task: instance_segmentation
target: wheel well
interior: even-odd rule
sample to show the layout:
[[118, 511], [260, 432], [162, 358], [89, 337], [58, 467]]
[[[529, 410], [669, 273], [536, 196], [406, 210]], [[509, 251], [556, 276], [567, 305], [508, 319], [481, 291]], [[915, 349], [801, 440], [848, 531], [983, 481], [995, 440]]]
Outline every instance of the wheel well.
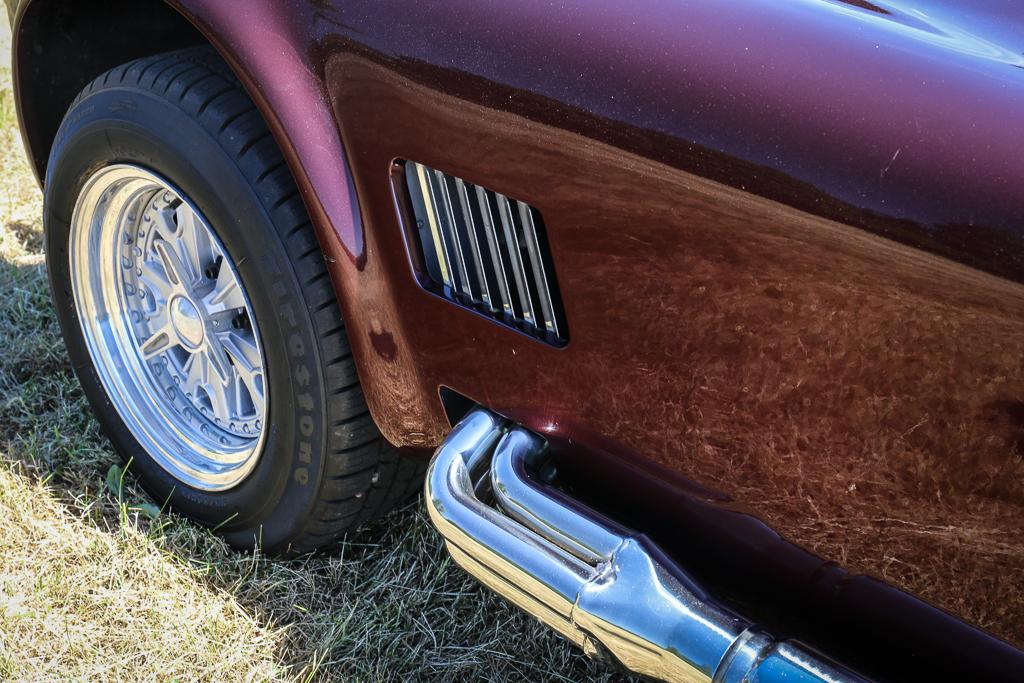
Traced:
[[79, 91], [91, 80], [108, 69], [133, 59], [166, 51], [206, 43], [205, 37], [181, 14], [162, 0], [105, 0], [101, 2], [84, 2], [80, 0], [34, 0], [25, 10], [17, 29], [14, 59], [19, 108], [26, 144], [38, 177], [44, 179], [51, 145], [67, 109]]

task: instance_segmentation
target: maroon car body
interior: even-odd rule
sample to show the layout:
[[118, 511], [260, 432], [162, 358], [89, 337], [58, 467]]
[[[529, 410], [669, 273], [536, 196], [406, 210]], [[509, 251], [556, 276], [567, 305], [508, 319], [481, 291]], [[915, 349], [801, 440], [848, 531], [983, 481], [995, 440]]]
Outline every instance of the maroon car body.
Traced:
[[[174, 0], [170, 5], [217, 47], [246, 85], [286, 154], [327, 255], [372, 414], [390, 442], [426, 456], [451, 428], [439, 391], [449, 389], [549, 437], [575, 491], [654, 536], [686, 566], [729, 600], [882, 680], [960, 675], [989, 680], [1024, 675], [1024, 419], [1024, 8], [1011, 0], [864, 2], [858, 0], [570, 2], [246, 1]], [[410, 255], [405, 194], [396, 164], [409, 158], [528, 202], [543, 215], [571, 338], [555, 349], [421, 288]], [[90, 15], [73, 2], [6, 0], [16, 6], [16, 83], [26, 143], [42, 178], [54, 130], [75, 91], [90, 77], [135, 55], [200, 39], [161, 3], [115, 3]], [[83, 28], [121, 12], [133, 18], [136, 31], [90, 39]], [[76, 45], [81, 63], [42, 78], [69, 45]]]

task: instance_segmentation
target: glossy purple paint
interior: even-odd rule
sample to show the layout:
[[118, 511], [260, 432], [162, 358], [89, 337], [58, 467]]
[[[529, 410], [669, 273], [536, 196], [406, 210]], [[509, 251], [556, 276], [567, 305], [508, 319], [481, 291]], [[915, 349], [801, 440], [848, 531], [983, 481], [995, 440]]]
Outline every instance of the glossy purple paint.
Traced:
[[[329, 244], [336, 243], [355, 261], [362, 257], [363, 245], [358, 216], [358, 206], [346, 180], [349, 176], [339, 134], [323, 86], [307, 53], [306, 14], [293, 4], [282, 2], [251, 2], [240, 5], [221, 2], [186, 2], [171, 2], [203, 30], [245, 80], [250, 92], [257, 93], [263, 111], [286, 152], [314, 221], [318, 225], [331, 226], [332, 231], [319, 233]], [[331, 253], [340, 253], [336, 246]]]
[[[665, 538], [711, 577], [728, 575], [736, 601], [823, 613], [791, 628], [825, 638], [830, 648], [875, 649], [900, 674], [982, 670], [993, 680], [1019, 670], [1021, 653], [873, 580], [847, 575], [788, 541], [886, 578], [1022, 644], [1020, 595], [1005, 587], [1023, 580], [1024, 496], [1018, 487], [1024, 378], [1014, 350], [1024, 337], [1024, 7], [1012, 0], [890, 2], [881, 0], [667, 0], [515, 3], [454, 0], [441, 6], [399, 0], [176, 2], [239, 71], [270, 123], [297, 178], [329, 260], [371, 409], [385, 436], [400, 446], [428, 450], [448, 429], [437, 388], [446, 385], [549, 436], [579, 486], [607, 494], [608, 482], [631, 481], [629, 501]], [[550, 349], [430, 295], [416, 284], [403, 238], [402, 197], [392, 192], [391, 163], [409, 157], [528, 201], [544, 213], [573, 341], [563, 350]], [[949, 535], [949, 543], [916, 546], [891, 528], [900, 524]], [[994, 538], [1007, 553], [987, 554], [957, 528]], [[845, 406], [868, 413], [860, 422], [842, 423]], [[976, 441], [956, 438], [960, 423], [983, 434]], [[689, 481], [672, 483], [664, 469], [680, 471]], [[819, 364], [804, 347], [829, 349]], [[669, 493], [648, 495], [659, 478]], [[951, 394], [932, 390], [939, 375]], [[702, 538], [697, 554], [683, 539]], [[785, 533], [780, 540], [755, 517]], [[936, 557], [946, 563], [931, 581]], [[879, 539], [853, 543], [857, 533]]]
[[[709, 2], [650, 1], [639, 3], [597, 2], [451, 3], [443, 14], [428, 6], [403, 3], [345, 3], [319, 25], [334, 28], [324, 39], [344, 38], [393, 58], [455, 69], [616, 123], [660, 133], [718, 154], [784, 173], [854, 207], [925, 224], [978, 224], [1018, 230], [1021, 211], [1018, 184], [1024, 174], [1018, 145], [1024, 101], [1024, 35], [1020, 8], [1001, 2], [1001, 15], [973, 2], [968, 10], [948, 2], [912, 3], [914, 8], [885, 15], [826, 0], [729, 0]], [[658, 160], [680, 167], [687, 165], [667, 154]], [[540, 114], [557, 126], [559, 111]], [[514, 112], [516, 100], [500, 104]]]

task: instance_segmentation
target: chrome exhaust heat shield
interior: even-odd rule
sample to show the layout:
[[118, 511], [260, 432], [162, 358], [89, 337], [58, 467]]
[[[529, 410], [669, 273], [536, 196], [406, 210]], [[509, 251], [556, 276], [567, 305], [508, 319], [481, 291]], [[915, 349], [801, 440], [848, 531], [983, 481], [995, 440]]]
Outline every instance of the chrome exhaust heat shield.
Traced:
[[647, 539], [622, 528], [536, 479], [547, 456], [547, 445], [542, 438], [485, 410], [477, 409], [458, 424], [435, 454], [426, 478], [425, 495], [429, 515], [456, 562], [483, 584], [553, 628], [594, 656], [611, 655], [632, 672], [666, 681], [693, 683], [846, 683], [865, 680], [798, 643], [773, 639], [768, 633], [713, 600]]

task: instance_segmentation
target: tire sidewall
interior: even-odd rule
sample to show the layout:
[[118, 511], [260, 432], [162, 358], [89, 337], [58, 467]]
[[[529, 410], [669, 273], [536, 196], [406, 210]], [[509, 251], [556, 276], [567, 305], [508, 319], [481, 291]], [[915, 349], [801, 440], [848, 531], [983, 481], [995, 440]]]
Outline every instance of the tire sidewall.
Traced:
[[[73, 366], [108, 438], [154, 498], [207, 525], [218, 527], [232, 545], [272, 548], [293, 535], [314, 504], [323, 467], [325, 426], [324, 383], [315, 331], [296, 275], [267, 206], [270, 199], [260, 197], [254, 182], [209, 129], [185, 111], [143, 89], [126, 87], [100, 90], [73, 105], [58, 134], [51, 153], [45, 187], [44, 220], [48, 269], [56, 308]], [[171, 182], [197, 207], [229, 253], [245, 289], [260, 332], [265, 365], [268, 402], [267, 432], [257, 466], [240, 484], [224, 492], [206, 492], [186, 486], [174, 478], [145, 452], [113, 407], [93, 365], [75, 307], [69, 271], [68, 240], [74, 205], [87, 179], [100, 168], [115, 164], [136, 164]]]

